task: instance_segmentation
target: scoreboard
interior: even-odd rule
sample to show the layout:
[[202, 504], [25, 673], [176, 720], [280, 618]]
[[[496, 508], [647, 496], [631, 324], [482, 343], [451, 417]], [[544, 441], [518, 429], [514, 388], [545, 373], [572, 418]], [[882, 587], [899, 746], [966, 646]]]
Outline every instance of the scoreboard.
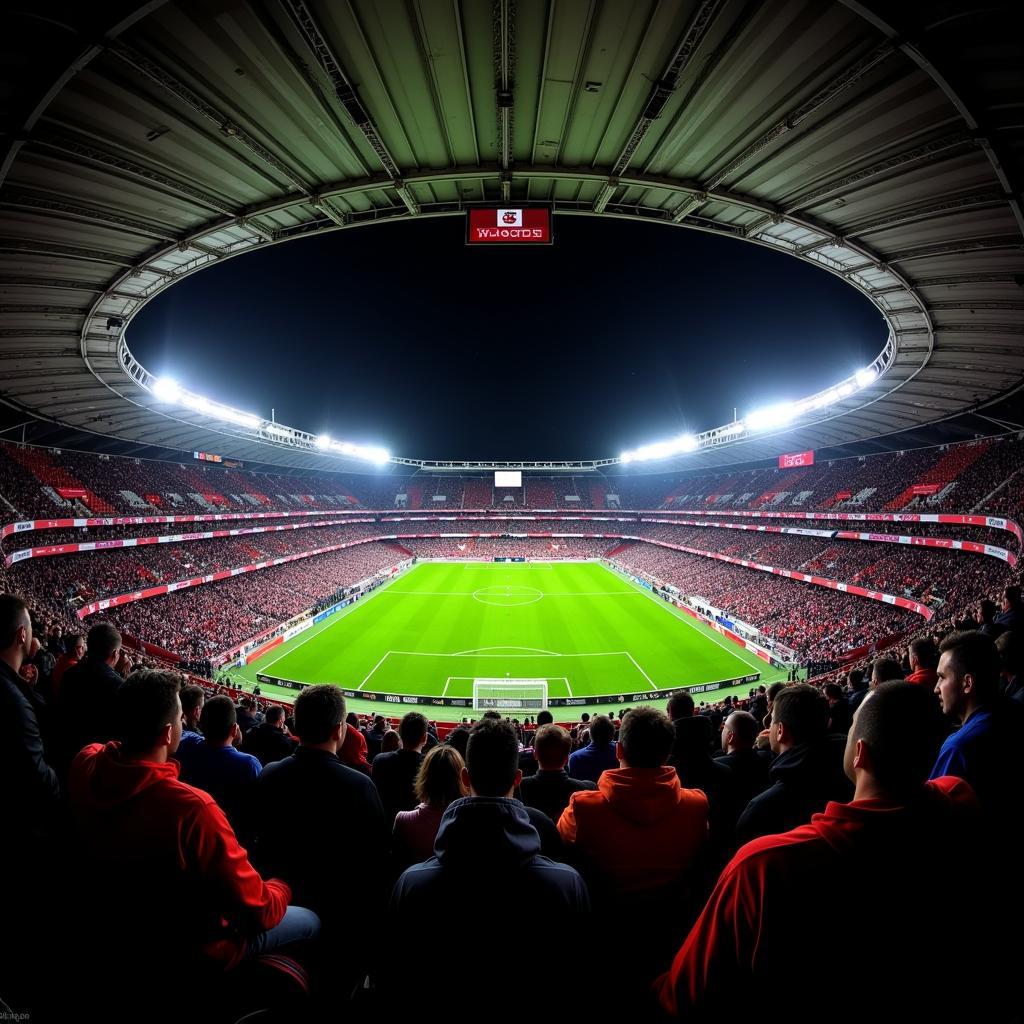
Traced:
[[551, 244], [553, 240], [550, 206], [509, 207], [470, 207], [467, 216], [467, 244], [474, 245], [541, 244]]

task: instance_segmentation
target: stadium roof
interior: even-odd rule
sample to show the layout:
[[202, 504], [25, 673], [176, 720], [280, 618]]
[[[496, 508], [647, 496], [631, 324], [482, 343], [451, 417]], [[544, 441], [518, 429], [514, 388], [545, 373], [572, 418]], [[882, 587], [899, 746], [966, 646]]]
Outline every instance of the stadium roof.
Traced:
[[312, 435], [282, 436], [160, 400], [123, 341], [129, 320], [153, 294], [217, 261], [306, 235], [395, 220], [460, 214], [473, 203], [550, 202], [557, 213], [641, 219], [766, 245], [826, 268], [865, 293], [887, 318], [891, 334], [878, 379], [793, 428], [728, 442], [650, 466], [654, 470], [751, 461], [786, 450], [833, 446], [902, 431], [983, 408], [1024, 384], [1024, 33], [1014, 4], [720, 0], [677, 2], [362, 0], [207, 0], [49, 4], [24, 0], [19, 14], [8, 4], [4, 59], [7, 99], [0, 153], [0, 398], [21, 412], [113, 438], [293, 467], [365, 470], [367, 463], [317, 448]]

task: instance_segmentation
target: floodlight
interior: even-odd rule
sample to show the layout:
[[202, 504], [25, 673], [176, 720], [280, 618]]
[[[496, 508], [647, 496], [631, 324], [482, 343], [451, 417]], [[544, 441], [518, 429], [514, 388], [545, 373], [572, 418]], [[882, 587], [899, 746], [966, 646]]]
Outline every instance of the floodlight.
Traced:
[[872, 367], [868, 367], [860, 370], [856, 373], [855, 378], [857, 385], [862, 388], [871, 384], [877, 377], [877, 371]]
[[176, 381], [168, 377], [161, 377], [156, 380], [152, 388], [152, 392], [161, 402], [172, 403], [178, 400], [180, 393], [180, 388]]
[[782, 403], [756, 411], [747, 416], [745, 422], [748, 429], [753, 430], [764, 430], [784, 425], [792, 420], [797, 413], [796, 407], [788, 403]]
[[634, 461], [635, 457], [633, 451], [624, 451], [620, 456], [620, 461], [625, 464]]
[[317, 447], [321, 450], [325, 451], [331, 446], [331, 439], [329, 435], [325, 434], [322, 434], [317, 437], [316, 441]]
[[844, 398], [854, 393], [856, 388], [851, 382], [847, 382], [837, 387], [837, 392], [838, 398]]
[[699, 446], [697, 438], [690, 434], [684, 434], [679, 437], [676, 442], [676, 446], [680, 452], [694, 452]]

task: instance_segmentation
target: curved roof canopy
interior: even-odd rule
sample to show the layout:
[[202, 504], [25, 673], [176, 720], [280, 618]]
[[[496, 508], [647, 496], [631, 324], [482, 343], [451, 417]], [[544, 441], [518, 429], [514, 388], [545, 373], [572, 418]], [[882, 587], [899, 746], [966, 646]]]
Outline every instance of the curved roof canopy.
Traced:
[[[750, 461], [786, 449], [821, 448], [901, 431], [984, 407], [1024, 383], [1024, 33], [1014, 5], [796, 0], [557, 0], [201, 0], [50, 4], [21, 0], [22, 12], [7, 15], [8, 110], [0, 154], [0, 398], [27, 413], [110, 437], [186, 450], [208, 450], [282, 466], [360, 470], [368, 465], [299, 431], [277, 433], [161, 400], [121, 337], [135, 312], [156, 293], [211, 263], [286, 240], [388, 220], [462, 214], [473, 203], [550, 202], [556, 213], [639, 219], [730, 236], [814, 262], [863, 291], [887, 318], [891, 334], [874, 381], [775, 434], [714, 435], [702, 449], [656, 465], [660, 469]], [[643, 295], [638, 295], [637, 332], [643, 336]]]

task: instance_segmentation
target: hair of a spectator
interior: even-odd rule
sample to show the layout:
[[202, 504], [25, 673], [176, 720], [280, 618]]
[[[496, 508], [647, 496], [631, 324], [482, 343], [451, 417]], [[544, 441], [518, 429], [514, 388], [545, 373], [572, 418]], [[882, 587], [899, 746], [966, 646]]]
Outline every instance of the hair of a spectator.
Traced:
[[360, 727], [359, 719], [355, 712], [349, 711], [346, 715], [346, 721], [347, 725], [357, 730], [358, 731]]
[[466, 724], [460, 724], [447, 735], [445, 743], [455, 748], [465, 761], [465, 759], [470, 731], [470, 727]]
[[615, 733], [614, 725], [608, 717], [604, 715], [597, 715], [590, 721], [590, 738], [592, 743], [599, 746], [608, 744], [613, 741]]
[[14, 645], [16, 635], [19, 629], [30, 624], [30, 616], [28, 606], [19, 596], [9, 593], [0, 594], [0, 650], [6, 650]]
[[388, 728], [383, 735], [380, 748], [382, 753], [388, 753], [399, 750], [401, 747], [400, 735], [396, 729]]
[[990, 599], [982, 599], [979, 604], [979, 609], [982, 616], [983, 624], [992, 622], [999, 610], [997, 604]]
[[121, 636], [118, 630], [110, 622], [100, 622], [90, 628], [87, 639], [87, 658], [97, 660], [106, 661], [121, 647]]
[[900, 680], [904, 680], [904, 673], [902, 667], [897, 661], [887, 658], [880, 658], [875, 660], [872, 666], [872, 678], [877, 679], [878, 683]]
[[271, 705], [265, 713], [265, 722], [271, 725], [275, 725], [281, 722], [285, 716], [285, 711], [283, 707], [279, 705]]
[[645, 706], [633, 710], [622, 725], [619, 738], [623, 758], [630, 768], [656, 768], [665, 764], [670, 756], [675, 739], [675, 730], [671, 720], [666, 713], [656, 708]]
[[203, 735], [207, 742], [215, 744], [221, 743], [230, 736], [237, 722], [237, 710], [231, 698], [225, 695], [219, 695], [211, 698], [205, 702], [200, 718], [200, 724]]
[[1022, 633], [1017, 630], [1009, 630], [1001, 634], [995, 641], [995, 646], [1000, 658], [1003, 672], [1013, 676], [1019, 675], [1024, 667], [1024, 642], [1022, 642]]
[[810, 742], [818, 739], [826, 734], [830, 714], [827, 700], [815, 687], [805, 683], [798, 683], [783, 687], [774, 700], [772, 715], [773, 723], [783, 724], [787, 729], [794, 744]]
[[694, 714], [695, 708], [695, 703], [691, 694], [685, 691], [676, 694], [671, 697], [668, 702], [666, 712], [670, 720], [674, 721], [678, 719], [690, 717]]
[[953, 666], [956, 673], [961, 676], [969, 674], [973, 677], [976, 695], [979, 700], [991, 699], [996, 693], [1000, 671], [1000, 657], [994, 642], [990, 637], [975, 630], [950, 633], [941, 643], [939, 649], [941, 654], [950, 653]]
[[519, 745], [513, 726], [505, 720], [485, 717], [475, 724], [470, 733], [465, 761], [474, 792], [479, 796], [504, 797], [512, 790], [518, 768], [519, 756]]
[[180, 691], [180, 698], [183, 712], [186, 716], [201, 706], [205, 699], [205, 692], [203, 688], [196, 684], [189, 684], [182, 687]]
[[725, 727], [734, 734], [738, 745], [745, 749], [753, 748], [760, 730], [759, 724], [753, 715], [745, 711], [733, 711], [725, 721]]
[[539, 727], [533, 744], [536, 761], [541, 768], [559, 768], [563, 767], [572, 749], [572, 741], [568, 731], [552, 723]]
[[879, 685], [864, 701], [857, 711], [852, 729], [853, 739], [861, 741], [870, 751], [871, 773], [877, 782], [892, 794], [902, 796], [913, 792], [924, 784], [935, 762], [944, 734], [941, 710], [931, 689], [903, 681], [889, 681]]
[[84, 634], [67, 634], [62, 638], [63, 644], [63, 648], [66, 653], [72, 653], [74, 649], [80, 645], [84, 648], [86, 645], [86, 638]]
[[933, 669], [937, 667], [938, 661], [938, 653], [933, 642], [930, 638], [920, 638], [911, 642], [909, 646], [909, 653], [919, 664], [922, 668]]
[[407, 712], [399, 722], [398, 729], [403, 748], [409, 749], [417, 747], [425, 740], [428, 730], [428, 723], [426, 717], [418, 712]]
[[837, 683], [831, 682], [825, 684], [823, 690], [826, 697], [838, 700], [842, 700], [844, 696], [843, 688]]
[[864, 680], [864, 671], [860, 668], [851, 669], [847, 678], [851, 689], [856, 689]]
[[155, 745], [163, 730], [179, 713], [178, 695], [180, 690], [180, 676], [172, 672], [141, 668], [132, 672], [116, 690], [113, 703], [115, 734], [127, 754], [145, 753]]
[[1010, 605], [1015, 607], [1021, 604], [1022, 589], [1020, 585], [1013, 584], [1005, 588], [1004, 594], [1005, 598]]
[[552, 724], [554, 720], [552, 713], [548, 710], [544, 709], [537, 714], [536, 719], [536, 724], [538, 727], [543, 725]]
[[345, 720], [346, 710], [345, 699], [340, 687], [332, 684], [321, 684], [304, 688], [296, 698], [293, 712], [296, 734], [304, 744], [321, 744], [329, 741], [333, 732], [338, 725]]
[[414, 785], [414, 792], [418, 800], [437, 810], [444, 810], [452, 801], [468, 795], [461, 779], [461, 771], [465, 764], [463, 757], [453, 746], [439, 744], [429, 751], [420, 766]]

